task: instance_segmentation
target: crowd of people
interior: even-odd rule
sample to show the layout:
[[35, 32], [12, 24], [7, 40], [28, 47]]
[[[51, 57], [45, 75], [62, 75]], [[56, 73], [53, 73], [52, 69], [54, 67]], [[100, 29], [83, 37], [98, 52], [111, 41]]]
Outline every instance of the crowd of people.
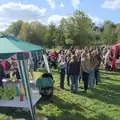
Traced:
[[[80, 49], [79, 47], [72, 47], [69, 49], [63, 49], [58, 52], [55, 51], [55, 50], [47, 52], [48, 62], [51, 69], [56, 69], [59, 71], [60, 75], [60, 89], [64, 89], [65, 77], [67, 81], [67, 85], [70, 86], [70, 92], [73, 93], [77, 93], [78, 89], [78, 83], [82, 82], [80, 81], [82, 80], [84, 84], [84, 92], [87, 92], [88, 89], [92, 89], [96, 83], [97, 86], [100, 80], [100, 73], [99, 71], [101, 63], [105, 65], [106, 71], [111, 71], [112, 69], [111, 65], [113, 57], [113, 55], [111, 49], [99, 48], [89, 48], [85, 47], [84, 49]], [[12, 70], [12, 76], [16, 76], [16, 79], [20, 79], [20, 77], [17, 64], [15, 60], [14, 60], [10, 63], [6, 60], [4, 65], [1, 63], [4, 61], [0, 61], [0, 86], [2, 86], [2, 80], [5, 76], [5, 78], [10, 78], [10, 73]], [[30, 54], [29, 56], [28, 63], [28, 68], [31, 78], [29, 79], [34, 79], [34, 76], [33, 71], [34, 71], [38, 68], [42, 67], [43, 69], [45, 66], [44, 59], [37, 54], [35, 55]]]
[[49, 51], [47, 55], [48, 55], [49, 64], [51, 68], [58, 68], [58, 69], [60, 73], [60, 89], [66, 89], [64, 88], [65, 76], [67, 80], [67, 85], [70, 86], [70, 92], [73, 93], [77, 93], [78, 89], [78, 83], [82, 80], [84, 84], [84, 92], [87, 92], [88, 88], [91, 89], [93, 88], [95, 84], [98, 85], [98, 83], [100, 80], [100, 75], [99, 70], [102, 59], [101, 50], [98, 48], [92, 49], [94, 48], [87, 48], [83, 49], [75, 48], [71, 47], [71, 49], [67, 49], [61, 50], [58, 52], [55, 51], [55, 50], [51, 52]]
[[[3, 87], [3, 79], [14, 79], [16, 81], [20, 81], [21, 79], [19, 71], [16, 57], [13, 57], [7, 60], [0, 60], [0, 87]], [[36, 55], [28, 54], [30, 55], [26, 55], [26, 57], [28, 57], [27, 61], [28, 61], [27, 63], [29, 79], [32, 80], [36, 79], [35, 78], [33, 72], [36, 71], [37, 68], [39, 68], [39, 66], [41, 59], [40, 61], [40, 56]]]
[[4, 61], [0, 61], [0, 87], [3, 87], [3, 80], [2, 82], [3, 78], [10, 79], [10, 73], [12, 70], [12, 75], [14, 78], [15, 79], [20, 79], [20, 75], [18, 69], [18, 67], [16, 61], [10, 63], [9, 61], [5, 60]]

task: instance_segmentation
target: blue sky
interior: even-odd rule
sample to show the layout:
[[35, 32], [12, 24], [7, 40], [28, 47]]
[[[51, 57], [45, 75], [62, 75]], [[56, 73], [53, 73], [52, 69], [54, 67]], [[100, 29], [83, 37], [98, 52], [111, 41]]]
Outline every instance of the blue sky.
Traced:
[[120, 17], [119, 13], [120, 9], [120, 0], [0, 0], [0, 30], [3, 30], [7, 28], [12, 21], [15, 21], [19, 19], [26, 21], [38, 20], [42, 22], [44, 24], [49, 24], [52, 22], [56, 23], [54, 24], [59, 24], [59, 21], [63, 18], [61, 17], [65, 17], [73, 13], [76, 9], [82, 10], [91, 17], [92, 20], [98, 24], [100, 24], [104, 22], [106, 20], [110, 20], [116, 23], [120, 23]]

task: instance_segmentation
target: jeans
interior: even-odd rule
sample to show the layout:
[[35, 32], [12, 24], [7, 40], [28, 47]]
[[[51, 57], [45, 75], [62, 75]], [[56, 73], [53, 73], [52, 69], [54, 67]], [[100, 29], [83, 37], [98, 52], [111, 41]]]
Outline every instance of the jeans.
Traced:
[[61, 69], [60, 72], [60, 88], [63, 89], [64, 89], [64, 85], [65, 73], [65, 69]]
[[89, 73], [87, 73], [83, 71], [82, 73], [82, 77], [84, 84], [84, 90], [87, 90], [88, 88], [88, 83]]
[[89, 76], [88, 83], [90, 88], [93, 88], [95, 81], [95, 77], [94, 73], [95, 69], [91, 68], [89, 71]]
[[70, 76], [71, 82], [70, 91], [71, 93], [76, 92], [77, 92], [78, 86], [78, 81], [79, 75], [75, 75], [77, 76]]

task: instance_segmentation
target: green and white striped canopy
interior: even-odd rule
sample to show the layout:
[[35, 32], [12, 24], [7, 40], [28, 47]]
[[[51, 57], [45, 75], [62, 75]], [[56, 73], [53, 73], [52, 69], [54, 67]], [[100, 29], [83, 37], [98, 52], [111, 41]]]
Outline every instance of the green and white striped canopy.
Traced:
[[28, 73], [26, 72], [29, 72], [25, 69], [27, 68], [25, 61], [26, 63], [25, 56], [24, 52], [43, 52], [43, 48], [39, 46], [26, 42], [22, 40], [18, 40], [14, 37], [8, 36], [0, 36], [0, 59], [7, 59], [12, 56], [12, 55], [17, 54], [18, 58], [18, 62], [19, 70], [23, 84], [24, 84], [24, 88], [26, 95], [26, 96], [30, 110], [32, 118], [32, 120], [35, 120], [34, 116], [34, 112], [32, 108], [32, 100], [31, 95], [29, 82], [28, 77]]

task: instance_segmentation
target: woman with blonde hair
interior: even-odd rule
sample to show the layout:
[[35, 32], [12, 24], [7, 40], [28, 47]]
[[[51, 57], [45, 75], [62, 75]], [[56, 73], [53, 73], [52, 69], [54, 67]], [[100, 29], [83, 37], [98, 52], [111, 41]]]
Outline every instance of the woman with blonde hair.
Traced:
[[82, 53], [81, 58], [81, 67], [82, 75], [82, 79], [84, 83], [84, 92], [87, 92], [88, 86], [89, 72], [90, 67], [89, 63], [88, 54], [87, 56], [88, 51], [86, 50]]
[[69, 64], [70, 80], [71, 78], [70, 92], [72, 93], [76, 93], [78, 88], [78, 81], [80, 70], [80, 64], [77, 60], [76, 56], [74, 55], [72, 55], [71, 60]]

